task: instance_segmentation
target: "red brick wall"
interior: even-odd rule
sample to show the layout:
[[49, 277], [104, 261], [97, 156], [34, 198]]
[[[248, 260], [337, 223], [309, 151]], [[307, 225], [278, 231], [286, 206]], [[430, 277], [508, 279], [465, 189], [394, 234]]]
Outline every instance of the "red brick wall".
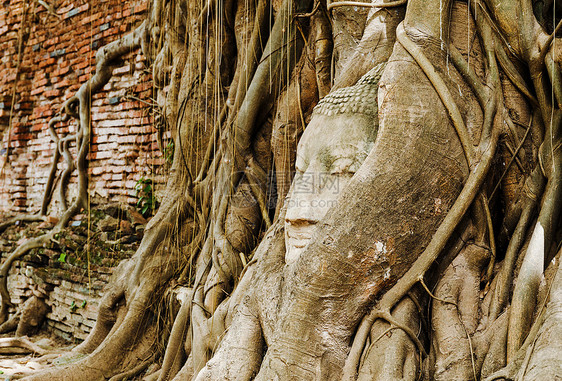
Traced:
[[[147, 0], [45, 0], [54, 7], [54, 15], [34, 0], [0, 0], [0, 136], [2, 140], [0, 147], [0, 167], [4, 166], [0, 181], [0, 212], [35, 212], [40, 208], [55, 147], [47, 130], [47, 124], [62, 106], [95, 71], [95, 52], [101, 47], [128, 33], [142, 21], [147, 11]], [[90, 194], [131, 203], [135, 203], [134, 188], [137, 180], [143, 175], [161, 181], [164, 161], [156, 143], [156, 131], [153, 126], [152, 89], [151, 76], [141, 52], [137, 51], [125, 57], [123, 66], [115, 71], [112, 79], [92, 101], [92, 141], [89, 158]], [[59, 137], [75, 130], [76, 121], [57, 126]], [[22, 59], [18, 69], [18, 41], [23, 40]], [[12, 117], [10, 145], [7, 150], [10, 113]], [[64, 166], [62, 159], [59, 165], [59, 174]]]

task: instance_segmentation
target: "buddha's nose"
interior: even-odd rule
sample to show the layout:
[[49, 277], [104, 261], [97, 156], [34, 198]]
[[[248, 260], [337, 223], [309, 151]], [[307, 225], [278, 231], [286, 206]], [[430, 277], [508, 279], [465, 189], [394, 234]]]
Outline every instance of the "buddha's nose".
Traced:
[[286, 221], [294, 225], [311, 224], [316, 224], [323, 216], [326, 212], [319, 205], [319, 191], [300, 191], [295, 187], [288, 200], [288, 203], [286, 215]]

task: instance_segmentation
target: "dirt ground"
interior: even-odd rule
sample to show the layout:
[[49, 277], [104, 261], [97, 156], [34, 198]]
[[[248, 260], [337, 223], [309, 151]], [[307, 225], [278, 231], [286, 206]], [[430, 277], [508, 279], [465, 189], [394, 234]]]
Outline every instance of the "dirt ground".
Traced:
[[[9, 348], [4, 347], [7, 341], [13, 339], [13, 334], [8, 333], [0, 335], [0, 380], [4, 381], [13, 380], [21, 378], [50, 366], [57, 365], [58, 362], [64, 361], [68, 361], [65, 356], [74, 346], [74, 344], [70, 344], [61, 339], [43, 332], [28, 339], [30, 341], [46, 352], [45, 354], [40, 354], [31, 352], [27, 349], [15, 347], [11, 345]], [[12, 353], [14, 352], [25, 352], [23, 353]]]

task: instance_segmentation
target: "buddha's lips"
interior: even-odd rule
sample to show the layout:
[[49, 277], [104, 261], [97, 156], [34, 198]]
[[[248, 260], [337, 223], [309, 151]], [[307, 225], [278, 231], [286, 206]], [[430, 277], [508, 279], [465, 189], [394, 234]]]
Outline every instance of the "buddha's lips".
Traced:
[[311, 238], [310, 232], [306, 231], [300, 231], [296, 228], [287, 228], [286, 231], [288, 242], [291, 246], [298, 248], [302, 248], [306, 246], [309, 242]]

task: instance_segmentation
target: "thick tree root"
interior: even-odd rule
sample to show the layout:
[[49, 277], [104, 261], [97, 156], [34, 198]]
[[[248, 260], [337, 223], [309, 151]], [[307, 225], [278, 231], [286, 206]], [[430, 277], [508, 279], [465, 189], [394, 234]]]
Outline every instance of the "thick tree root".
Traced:
[[21, 315], [21, 310], [19, 310], [8, 318], [4, 323], [0, 325], [0, 334], [10, 332], [16, 330], [17, 327], [19, 323]]
[[0, 312], [0, 322], [2, 323], [6, 321], [8, 317], [8, 310], [10, 306], [12, 306], [7, 286], [7, 281], [9, 270], [14, 261], [15, 261], [24, 255], [30, 250], [43, 247], [49, 244], [54, 237], [62, 228], [60, 221], [50, 232], [42, 236], [30, 239], [15, 249], [3, 263], [0, 269], [0, 295], [1, 299]]
[[43, 215], [20, 215], [13, 217], [1, 223], [0, 224], [0, 233], [10, 226], [14, 225], [18, 222], [32, 222], [43, 221], [47, 218]]
[[552, 257], [550, 246], [554, 239], [554, 233], [557, 227], [562, 205], [562, 193], [560, 189], [562, 185], [562, 153], [559, 147], [562, 141], [562, 110], [554, 110], [545, 140], [541, 146], [539, 158], [544, 175], [548, 178], [539, 215], [529, 244], [524, 257], [513, 294], [510, 316], [508, 343], [508, 362], [514, 356], [522, 343], [531, 325], [532, 317], [540, 282], [542, 280], [545, 261], [549, 261]]
[[[381, 319], [374, 324], [370, 337], [370, 344], [364, 353], [363, 358], [359, 367], [358, 381], [368, 381], [403, 380], [413, 381], [417, 379], [420, 372], [420, 363], [421, 355], [409, 335], [396, 326], [386, 324]], [[410, 329], [420, 332], [421, 312], [411, 298], [416, 297], [412, 295], [402, 300], [395, 308], [392, 313], [394, 317], [400, 321], [404, 321]]]
[[4, 354], [25, 353], [34, 353], [42, 356], [48, 353], [48, 351], [40, 347], [25, 337], [18, 337], [16, 338], [0, 338], [0, 353]]
[[432, 312], [432, 325], [434, 333], [432, 340], [432, 349], [434, 351], [433, 380], [467, 379], [478, 380], [479, 367], [476, 363], [476, 351], [474, 338], [478, 326], [479, 294], [480, 275], [488, 258], [488, 250], [476, 245], [468, 245], [451, 263], [439, 281], [434, 296], [422, 280], [422, 285], [434, 301]]
[[[525, 238], [534, 206], [542, 191], [542, 174], [532, 181], [538, 194], [520, 196], [521, 216], [499, 273], [486, 300], [479, 305], [481, 272], [487, 255], [477, 254], [478, 266], [452, 250], [443, 254], [454, 233], [474, 202], [475, 247], [492, 250], [486, 281], [493, 275], [495, 255], [492, 219], [485, 188], [504, 119], [514, 135], [512, 161], [518, 163], [519, 138], [502, 99], [498, 62], [518, 89], [541, 108], [547, 126], [555, 103], [562, 104], [559, 71], [549, 71], [556, 102], [549, 103], [550, 89], [541, 78], [546, 54], [543, 33], [518, 33], [523, 42], [506, 37], [488, 24], [506, 2], [487, 0], [488, 8], [476, 0], [476, 22], [487, 56], [488, 81], [485, 85], [453, 47], [450, 55], [459, 70], [431, 64], [447, 58], [450, 0], [410, 1], [404, 24], [413, 40], [423, 40], [423, 53], [400, 25], [393, 58], [388, 60], [394, 71], [381, 86], [381, 136], [369, 160], [352, 181], [354, 189], [341, 194], [341, 205], [330, 212], [304, 254], [294, 263], [284, 264], [282, 237], [276, 237], [275, 245], [263, 244], [254, 255], [257, 266], [242, 274], [255, 241], [270, 223], [265, 182], [268, 165], [261, 163], [255, 139], [270, 130], [268, 116], [286, 82], [298, 94], [290, 112], [281, 109], [278, 125], [289, 115], [294, 135], [305, 125], [307, 104], [313, 104], [315, 95], [304, 99], [299, 75], [290, 75], [300, 53], [307, 26], [303, 19], [314, 18], [324, 9], [319, 1], [309, 14], [310, 2], [283, 1], [282, 5], [261, 0], [248, 5], [229, 0], [223, 3], [153, 1], [153, 33], [168, 19], [171, 35], [158, 58], [158, 67], [165, 68], [170, 54], [174, 66], [166, 110], [177, 147], [165, 207], [153, 219], [140, 249], [103, 300], [100, 317], [92, 335], [78, 350], [92, 354], [77, 364], [32, 379], [78, 379], [77, 368], [94, 369], [90, 378], [121, 378], [137, 372], [156, 360], [145, 344], [155, 336], [155, 301], [182, 266], [182, 279], [194, 292], [181, 308], [170, 333], [161, 371], [150, 377], [206, 380], [339, 379], [343, 367], [343, 379], [354, 379], [359, 369], [361, 379], [412, 379], [418, 370], [417, 357], [426, 356], [426, 336], [398, 312], [418, 281], [434, 300], [435, 339], [426, 363], [434, 365], [436, 378], [477, 378], [481, 367], [484, 378], [504, 364], [505, 342], [513, 331], [515, 359], [499, 373], [515, 378], [520, 368], [531, 368], [538, 329], [544, 318], [538, 317], [522, 347], [517, 349], [528, 330], [529, 302], [517, 297], [511, 312], [514, 323], [507, 334], [507, 314], [501, 314], [508, 301], [517, 254]], [[517, 287], [535, 294], [543, 260], [548, 258], [556, 223], [543, 223], [542, 219], [559, 220], [559, 181], [551, 172], [560, 172], [560, 164], [552, 165], [546, 152], [558, 153], [559, 137], [542, 147], [541, 159], [551, 205], [541, 211], [540, 224], [546, 231], [538, 245], [532, 245], [530, 278], [527, 264], [523, 264]], [[540, 40], [541, 63], [530, 68], [536, 89], [530, 90], [499, 42], [508, 38], [514, 55], [537, 55], [534, 39]], [[317, 39], [314, 44], [321, 51], [314, 89], [322, 96], [329, 90], [329, 48]], [[68, 101], [66, 112], [87, 124], [87, 94]], [[406, 3], [400, 0], [369, 4], [345, 1], [326, 4], [328, 9], [340, 6], [398, 7]], [[398, 356], [386, 362], [373, 357], [380, 348], [396, 349]], [[295, 146], [297, 138], [278, 133], [280, 152]], [[279, 174], [290, 174], [291, 156], [275, 161]], [[219, 58], [238, 62], [235, 74], [218, 67]], [[423, 280], [435, 274], [438, 290], [434, 296]], [[235, 201], [247, 194], [254, 207], [243, 210]], [[329, 36], [327, 19], [318, 23], [318, 36]], [[503, 11], [526, 17], [530, 1], [519, 9]], [[235, 39], [216, 37], [229, 28], [237, 30]], [[130, 339], [146, 328], [151, 332], [128, 347]], [[451, 261], [456, 269], [427, 275], [433, 265], [443, 271]], [[80, 146], [89, 139], [87, 130], [75, 136]], [[265, 48], [268, 19], [276, 18]], [[392, 41], [395, 24], [388, 24], [387, 38]], [[448, 319], [456, 332], [448, 337], [446, 332]], [[155, 73], [164, 89], [166, 73]], [[193, 226], [189, 234], [176, 233], [187, 225]], [[278, 183], [282, 198], [289, 185]], [[358, 319], [371, 307], [357, 331]], [[279, 221], [273, 222], [272, 231], [280, 232]], [[342, 76], [339, 84], [352, 79], [352, 74]], [[217, 79], [230, 81], [229, 91]], [[2, 302], [10, 296], [0, 287]], [[416, 309], [409, 301], [406, 316]], [[528, 127], [534, 139], [542, 134]], [[258, 15], [251, 24], [246, 13]], [[445, 264], [434, 265], [442, 254]], [[77, 160], [80, 175], [85, 164]], [[459, 342], [447, 347], [451, 337]], [[247, 225], [237, 230], [240, 219]], [[68, 146], [61, 143], [61, 156]], [[535, 27], [527, 21], [523, 29]], [[236, 39], [236, 47], [225, 46]], [[220, 103], [227, 92], [226, 106]], [[447, 70], [450, 78], [439, 76]]]
[[536, 340], [533, 341], [532, 350], [527, 350], [527, 355], [525, 361], [518, 374], [518, 379], [525, 380], [541, 380], [554, 379], [562, 377], [562, 365], [560, 360], [560, 356], [562, 344], [562, 265], [559, 264], [557, 271], [550, 290], [550, 299], [548, 302], [544, 316], [544, 322], [537, 334]]
[[[357, 331], [348, 359], [344, 368], [344, 376], [348, 378], [355, 374], [361, 352], [371, 327], [380, 314], [388, 315], [396, 303], [406, 295], [415, 283], [422, 279], [424, 275], [441, 253], [451, 235], [472, 203], [485, 179], [493, 159], [499, 136], [499, 129], [494, 129], [490, 140], [481, 143], [479, 149], [482, 153], [478, 163], [471, 172], [460, 194], [423, 252], [408, 270], [389, 291], [384, 294], [376, 309], [373, 309]], [[406, 39], [405, 33], [398, 27], [397, 34], [399, 41]], [[471, 156], [465, 149], [465, 154], [469, 157]]]
[[108, 381], [120, 381], [129, 379], [134, 377], [138, 375], [145, 370], [152, 364], [154, 360], [154, 356], [150, 356], [148, 359], [144, 360], [129, 370], [111, 377]]
[[160, 374], [158, 378], [159, 381], [164, 381], [173, 378], [180, 369], [185, 360], [182, 345], [186, 337], [186, 332], [189, 326], [189, 321], [191, 309], [190, 302], [192, 298], [191, 292], [184, 297], [179, 312], [175, 318], [167, 345], [167, 349], [165, 353]]

